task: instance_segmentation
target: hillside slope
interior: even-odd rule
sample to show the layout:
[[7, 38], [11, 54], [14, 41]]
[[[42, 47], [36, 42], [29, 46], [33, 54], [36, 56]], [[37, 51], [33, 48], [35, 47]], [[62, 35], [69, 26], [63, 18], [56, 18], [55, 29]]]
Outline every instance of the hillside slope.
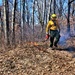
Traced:
[[69, 48], [70, 45], [74, 47], [73, 43], [74, 41], [74, 39], [71, 39], [67, 41], [68, 45], [67, 44], [68, 48], [60, 48], [60, 50], [51, 50], [48, 48], [48, 44], [46, 43], [41, 43], [36, 46], [35, 45], [27, 44], [28, 43], [24, 44], [24, 46], [22, 47], [18, 47], [14, 49], [4, 50], [0, 50], [0, 75], [75, 75], [75, 58], [73, 57], [75, 52], [74, 51], [70, 52], [69, 51], [68, 52]]

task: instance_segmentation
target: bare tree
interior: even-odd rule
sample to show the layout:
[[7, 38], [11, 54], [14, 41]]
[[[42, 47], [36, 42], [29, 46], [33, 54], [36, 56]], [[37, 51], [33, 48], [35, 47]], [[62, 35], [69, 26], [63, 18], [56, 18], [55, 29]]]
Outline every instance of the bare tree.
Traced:
[[23, 43], [23, 0], [21, 0], [21, 40]]
[[71, 4], [70, 6], [70, 0], [68, 0], [68, 13], [67, 24], [67, 32], [70, 32], [70, 8]]
[[29, 6], [29, 2], [26, 0], [26, 13], [27, 23], [29, 27], [29, 23], [30, 15], [29, 9], [30, 11]]
[[23, 27], [25, 24], [25, 20], [26, 22], [25, 17], [25, 12], [26, 14], [25, 9], [26, 9], [25, 6], [26, 0], [23, 0]]
[[33, 42], [35, 40], [34, 37], [34, 18], [35, 6], [35, 0], [33, 0], [33, 15], [32, 13], [33, 17]]
[[17, 0], [13, 0], [13, 4], [12, 15], [12, 44], [15, 45], [15, 20], [16, 10]]
[[56, 13], [56, 0], [54, 0], [53, 9], [53, 13]]
[[49, 19], [50, 21], [50, 17], [52, 13], [52, 7], [51, 9], [52, 4], [52, 0], [49, 1], [49, 6], [47, 18], [47, 23]]
[[[75, 20], [75, 0], [72, 5], [72, 11], [73, 23]], [[75, 30], [75, 22], [74, 24], [74, 32]]]
[[67, 32], [70, 32], [70, 15], [71, 3], [75, 0], [68, 0], [68, 12], [67, 23]]
[[26, 0], [23, 0], [23, 18], [22, 16], [23, 20], [23, 38], [25, 38], [25, 36], [24, 32], [26, 20], [25, 21], [26, 11], [26, 7], [25, 6]]
[[[2, 41], [3, 43], [2, 39], [4, 38], [3, 32], [4, 33], [3, 25], [4, 27], [3, 22], [2, 13], [2, 9], [0, 7], [0, 25], [1, 23], [0, 28], [0, 37], [1, 41], [0, 39], [0, 45], [2, 45]], [[3, 46], [1, 46], [1, 47], [2, 47]]]
[[4, 2], [4, 26], [5, 38], [5, 44], [8, 45], [10, 44], [9, 37], [9, 7], [8, 0], [4, 0], [3, 4]]
[[[46, 0], [44, 0], [44, 15], [42, 16], [44, 16], [43, 20], [44, 22], [42, 23], [46, 24], [47, 22], [47, 16], [45, 15], [47, 15], [46, 11], [47, 13], [46, 4]], [[42, 27], [43, 27], [43, 26], [42, 25]]]
[[62, 0], [59, 1], [60, 5], [59, 14], [60, 18], [62, 16], [63, 4]]

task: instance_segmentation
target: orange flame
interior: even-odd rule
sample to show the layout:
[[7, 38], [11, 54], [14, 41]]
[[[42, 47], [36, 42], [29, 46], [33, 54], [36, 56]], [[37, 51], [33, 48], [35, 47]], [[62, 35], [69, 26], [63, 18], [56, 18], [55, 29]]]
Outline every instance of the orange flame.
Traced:
[[34, 46], [38, 46], [38, 43], [34, 42]]
[[31, 45], [38, 46], [38, 43], [36, 42], [28, 42], [28, 45]]
[[36, 42], [28, 42], [28, 45], [31, 45], [38, 46], [38, 43]]

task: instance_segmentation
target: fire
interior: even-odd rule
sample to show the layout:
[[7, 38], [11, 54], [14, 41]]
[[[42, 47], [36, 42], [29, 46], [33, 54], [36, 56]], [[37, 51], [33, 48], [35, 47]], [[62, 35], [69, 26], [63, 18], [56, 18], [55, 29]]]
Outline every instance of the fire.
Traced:
[[38, 43], [34, 42], [34, 45], [37, 46], [38, 46]]
[[28, 45], [31, 45], [38, 46], [38, 43], [36, 42], [28, 42]]

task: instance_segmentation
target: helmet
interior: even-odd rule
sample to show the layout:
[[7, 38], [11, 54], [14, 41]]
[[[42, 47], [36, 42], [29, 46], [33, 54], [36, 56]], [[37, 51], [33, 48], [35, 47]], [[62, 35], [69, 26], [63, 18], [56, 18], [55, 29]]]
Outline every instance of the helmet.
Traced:
[[52, 18], [56, 18], [58, 16], [56, 14], [52, 14], [51, 17]]

